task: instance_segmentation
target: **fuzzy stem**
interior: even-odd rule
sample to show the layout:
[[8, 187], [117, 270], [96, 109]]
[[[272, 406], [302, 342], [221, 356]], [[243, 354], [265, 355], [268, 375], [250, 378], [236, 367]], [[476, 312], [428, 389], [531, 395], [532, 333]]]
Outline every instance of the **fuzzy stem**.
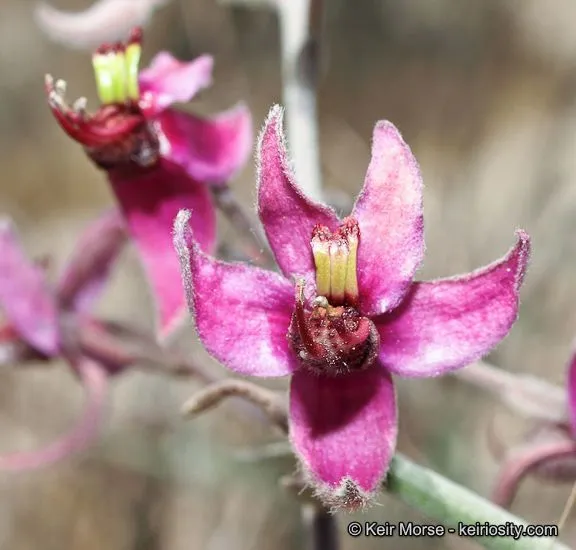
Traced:
[[288, 432], [288, 422], [286, 405], [284, 397], [276, 392], [247, 381], [236, 379], [226, 379], [208, 386], [192, 395], [182, 407], [182, 414], [189, 416], [199, 414], [216, 406], [223, 400], [229, 397], [239, 397], [244, 398], [263, 410], [273, 424], [278, 425], [283, 432]]
[[[458, 523], [470, 525], [487, 522], [493, 525], [501, 525], [511, 521], [514, 525], [527, 525], [524, 521], [502, 509], [469, 490], [445, 478], [434, 472], [412, 462], [398, 452], [393, 459], [390, 468], [386, 485], [387, 490], [428, 517], [441, 523], [448, 528], [455, 528], [458, 534]], [[550, 538], [533, 538], [523, 537], [518, 540], [500, 537], [474, 537], [476, 541], [485, 548], [496, 550], [568, 550], [567, 546]]]

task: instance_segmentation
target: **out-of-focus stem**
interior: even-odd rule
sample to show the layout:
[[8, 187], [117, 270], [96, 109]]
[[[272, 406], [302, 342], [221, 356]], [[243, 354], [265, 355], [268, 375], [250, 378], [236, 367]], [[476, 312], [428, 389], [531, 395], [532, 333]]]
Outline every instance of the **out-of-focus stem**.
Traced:
[[329, 513], [326, 509], [320, 506], [316, 503], [306, 503], [302, 505], [302, 513], [305, 525], [307, 525], [310, 532], [309, 542], [308, 546], [310, 550], [338, 550], [340, 547], [338, 535], [337, 516]]
[[88, 356], [101, 362], [106, 365], [113, 365], [120, 369], [129, 367], [136, 364], [145, 369], [176, 376], [194, 376], [205, 383], [216, 383], [222, 378], [202, 364], [159, 346], [152, 337], [138, 332], [130, 328], [111, 323], [91, 321], [82, 325], [78, 334], [81, 351]]
[[479, 361], [452, 373], [454, 377], [481, 388], [498, 397], [502, 402], [515, 411], [526, 416], [564, 424], [568, 421], [567, 411], [566, 394], [563, 389], [538, 378], [528, 375], [511, 373], [482, 361]]
[[289, 146], [299, 184], [311, 198], [318, 201], [322, 200], [321, 166], [319, 151], [319, 138], [317, 108], [317, 85], [321, 71], [321, 47], [325, 16], [325, 0], [219, 0], [221, 4], [254, 8], [270, 7], [275, 8], [279, 19], [282, 86]]
[[279, 0], [276, 4], [279, 18], [281, 42], [281, 55], [283, 98], [286, 115], [288, 142], [295, 167], [296, 175], [301, 186], [311, 198], [320, 201], [322, 197], [317, 106], [317, 86], [319, 66], [319, 55], [321, 35], [320, 27], [323, 17], [323, 2], [314, 0], [297, 0], [283, 1]]
[[244, 251], [251, 260], [261, 265], [275, 266], [275, 261], [263, 237], [249, 218], [237, 200], [232, 191], [228, 186], [222, 186], [211, 189], [214, 199], [217, 206], [227, 218], [236, 231], [237, 230], [240, 236]]

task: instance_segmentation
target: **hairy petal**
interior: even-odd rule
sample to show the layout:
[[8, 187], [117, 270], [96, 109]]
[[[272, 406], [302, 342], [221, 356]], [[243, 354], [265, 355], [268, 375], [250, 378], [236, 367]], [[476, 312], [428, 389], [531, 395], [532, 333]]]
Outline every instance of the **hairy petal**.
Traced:
[[34, 10], [34, 14], [37, 25], [44, 31], [49, 38], [70, 48], [89, 50], [93, 50], [103, 43], [120, 41], [124, 40], [132, 28], [145, 26], [148, 22], [155, 9], [165, 4], [168, 0], [99, 0], [82, 12], [71, 12], [61, 11], [44, 2], [38, 3]]
[[247, 161], [252, 149], [252, 123], [250, 111], [245, 105], [241, 104], [211, 118], [202, 118], [185, 112], [168, 109], [161, 114], [158, 119], [159, 128], [162, 134], [161, 140], [163, 155], [182, 167], [193, 178], [199, 181], [215, 184], [221, 184], [229, 181]]
[[159, 164], [150, 170], [127, 174], [122, 172], [110, 172], [110, 179], [115, 193], [123, 210], [130, 232], [146, 271], [151, 285], [158, 312], [158, 327], [160, 335], [165, 336], [183, 316], [186, 308], [185, 296], [182, 289], [179, 263], [172, 246], [172, 229], [173, 221], [180, 208], [185, 207], [194, 211], [192, 222], [198, 242], [203, 249], [211, 251], [215, 245], [216, 227], [215, 213], [208, 188], [194, 181], [179, 167], [163, 159]]
[[293, 375], [290, 392], [290, 410], [289, 417], [291, 442], [311, 483], [324, 503], [331, 507], [352, 510], [369, 502], [383, 479], [395, 449], [397, 433], [397, 412], [394, 387], [390, 376], [383, 368], [374, 367], [348, 375], [333, 377], [316, 376], [304, 370], [299, 371]]
[[11, 221], [5, 218], [0, 218], [0, 309], [4, 311], [8, 321], [27, 343], [37, 350], [49, 356], [57, 355], [60, 341], [58, 309], [54, 298], [47, 284], [42, 268], [33, 264], [26, 256], [22, 249]]
[[47, 466], [58, 462], [73, 454], [80, 452], [87, 448], [97, 435], [101, 424], [102, 416], [108, 384], [108, 378], [104, 369], [96, 363], [83, 357], [78, 362], [76, 367], [86, 391], [87, 401], [83, 415], [77, 424], [71, 431], [47, 446], [39, 450], [27, 452], [17, 452], [0, 456], [0, 470], [9, 471], [24, 471]]
[[141, 107], [148, 116], [153, 116], [161, 112], [173, 103], [178, 102], [184, 103], [190, 101], [198, 92], [211, 84], [212, 78], [213, 58], [209, 55], [203, 55], [189, 62], [180, 61], [167, 52], [160, 52], [153, 59], [148, 67], [140, 72], [139, 81], [141, 96]]
[[386, 121], [379, 121], [374, 128], [371, 160], [367, 172], [363, 188], [356, 201], [351, 215], [358, 220], [360, 228], [360, 244], [358, 252], [358, 280], [362, 312], [367, 315], [384, 313], [394, 308], [401, 300], [412, 281], [415, 272], [422, 260], [424, 252], [423, 225], [422, 180], [419, 167], [411, 151], [394, 125]]
[[283, 112], [281, 106], [274, 106], [270, 112], [260, 135], [257, 154], [258, 170], [258, 212], [277, 262], [283, 273], [287, 276], [294, 274], [310, 277], [314, 270], [314, 264], [310, 243], [313, 229], [316, 224], [322, 224], [333, 230], [340, 224], [337, 215], [332, 209], [322, 204], [316, 203], [305, 196], [300, 188], [296, 185], [288, 157], [282, 126]]
[[88, 311], [101, 294], [110, 276], [110, 272], [126, 241], [127, 236], [125, 222], [120, 212], [115, 209], [105, 213], [89, 225], [80, 237], [58, 283], [57, 294], [61, 307], [84, 312]]
[[529, 236], [523, 231], [518, 231], [516, 245], [501, 260], [467, 275], [428, 282], [415, 283], [401, 306], [390, 314], [373, 318], [381, 338], [379, 358], [383, 365], [395, 374], [411, 377], [436, 376], [467, 365], [485, 355], [507, 335], [518, 315], [519, 293], [529, 258], [530, 250]]
[[232, 264], [219, 261], [203, 253], [195, 240], [195, 234], [189, 224], [194, 222], [194, 213], [181, 210], [174, 225], [174, 244], [181, 262], [182, 276], [190, 310], [194, 317], [199, 337], [209, 353], [230, 369], [240, 374], [267, 377], [282, 376], [294, 371], [296, 358], [288, 346], [287, 335], [294, 303], [294, 290], [292, 284], [278, 274], [240, 263]]

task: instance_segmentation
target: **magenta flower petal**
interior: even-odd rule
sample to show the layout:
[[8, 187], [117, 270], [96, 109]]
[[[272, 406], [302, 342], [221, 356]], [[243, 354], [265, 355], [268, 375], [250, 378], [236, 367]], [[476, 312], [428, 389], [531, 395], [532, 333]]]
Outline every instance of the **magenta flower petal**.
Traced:
[[215, 213], [208, 188], [190, 179], [182, 169], [163, 159], [158, 165], [147, 171], [133, 172], [128, 175], [119, 171], [109, 171], [110, 178], [116, 195], [122, 207], [131, 233], [147, 273], [152, 288], [158, 311], [159, 333], [164, 336], [184, 314], [186, 305], [185, 296], [182, 288], [179, 262], [172, 246], [172, 229], [173, 221], [181, 207], [192, 209], [195, 214], [191, 221], [199, 244], [204, 250], [211, 251], [215, 243]]
[[127, 234], [124, 220], [118, 209], [107, 212], [89, 225], [80, 237], [57, 286], [57, 293], [60, 304], [63, 308], [85, 312], [89, 310], [102, 292], [109, 277], [110, 272], [126, 241]]
[[390, 311], [400, 302], [412, 281], [415, 272], [422, 260], [424, 252], [422, 191], [423, 187], [419, 167], [409, 148], [394, 125], [386, 121], [379, 121], [374, 128], [371, 161], [368, 168], [363, 188], [355, 203], [351, 216], [358, 220], [360, 228], [360, 245], [358, 253], [358, 283], [361, 290], [361, 311], [367, 315], [378, 314]]
[[296, 365], [296, 358], [288, 346], [287, 334], [294, 302], [294, 290], [292, 285], [280, 275], [240, 263], [234, 264], [221, 262], [201, 252], [189, 223], [194, 223], [194, 213], [181, 211], [176, 219], [174, 229], [174, 245], [180, 258], [183, 280], [190, 309], [195, 319], [198, 334], [207, 351], [230, 369], [240, 374], [267, 377], [283, 376], [293, 371]]
[[384, 369], [374, 366], [366, 370], [339, 377], [324, 377], [311, 374], [304, 370], [296, 372], [292, 378], [290, 394], [290, 438], [294, 449], [320, 498], [330, 506], [352, 510], [371, 501], [384, 477], [395, 448], [397, 433], [397, 412], [394, 386], [390, 376]]
[[163, 112], [158, 118], [159, 129], [165, 139], [162, 139], [163, 156], [180, 165], [193, 178], [199, 181], [216, 184], [228, 181], [248, 161], [252, 148], [252, 123], [250, 111], [245, 105], [241, 104], [212, 118], [201, 118], [191, 114], [170, 109]]
[[571, 425], [571, 429], [574, 436], [576, 437], [576, 352], [573, 352], [569, 366], [568, 371], [568, 408]]
[[42, 268], [31, 263], [25, 255], [21, 247], [12, 223], [7, 218], [0, 218], [0, 307], [4, 312], [8, 321], [22, 337], [29, 344], [37, 350], [49, 356], [57, 355], [59, 345], [59, 320], [58, 309], [53, 296], [47, 284]]
[[140, 72], [139, 79], [140, 89], [145, 105], [141, 105], [149, 116], [156, 115], [175, 102], [188, 102], [201, 90], [209, 86], [212, 80], [213, 58], [208, 55], [203, 55], [189, 62], [180, 61], [167, 52], [160, 52], [153, 59], [149, 66]]
[[309, 200], [296, 185], [288, 158], [282, 125], [283, 109], [277, 105], [271, 109], [259, 139], [257, 159], [258, 165], [258, 211], [269, 242], [279, 266], [286, 277], [295, 274], [306, 276], [313, 274], [314, 264], [310, 243], [314, 226], [321, 223], [334, 231], [338, 227], [339, 221], [337, 215], [330, 207]]
[[379, 358], [383, 365], [393, 373], [411, 377], [436, 376], [466, 365], [485, 355], [506, 336], [518, 316], [519, 291], [529, 259], [530, 243], [528, 235], [522, 231], [517, 231], [518, 242], [504, 258], [475, 272], [462, 276], [434, 281], [415, 283], [401, 306], [390, 314], [374, 318], [381, 340]]
[[108, 378], [104, 368], [90, 360], [83, 358], [76, 365], [87, 394], [87, 404], [81, 419], [70, 432], [51, 444], [37, 451], [23, 452], [17, 452], [5, 455], [0, 455], [0, 470], [9, 471], [24, 471], [47, 466], [56, 463], [72, 454], [77, 453], [87, 448], [97, 435], [101, 424], [102, 416], [108, 384]]

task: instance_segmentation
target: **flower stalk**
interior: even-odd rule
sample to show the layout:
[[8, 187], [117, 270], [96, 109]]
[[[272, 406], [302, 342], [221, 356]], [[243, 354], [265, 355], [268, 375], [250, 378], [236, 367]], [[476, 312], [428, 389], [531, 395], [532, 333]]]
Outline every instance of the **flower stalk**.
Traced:
[[[391, 463], [386, 485], [387, 491], [398, 497], [407, 504], [447, 527], [455, 528], [458, 533], [458, 523], [470, 525], [487, 522], [493, 525], [501, 525], [510, 522], [516, 525], [527, 525], [524, 521], [469, 490], [424, 467], [418, 465], [397, 452]], [[522, 537], [517, 540], [501, 537], [479, 537], [473, 539], [485, 548], [493, 550], [568, 550], [567, 546], [549, 537], [535, 538]]]

